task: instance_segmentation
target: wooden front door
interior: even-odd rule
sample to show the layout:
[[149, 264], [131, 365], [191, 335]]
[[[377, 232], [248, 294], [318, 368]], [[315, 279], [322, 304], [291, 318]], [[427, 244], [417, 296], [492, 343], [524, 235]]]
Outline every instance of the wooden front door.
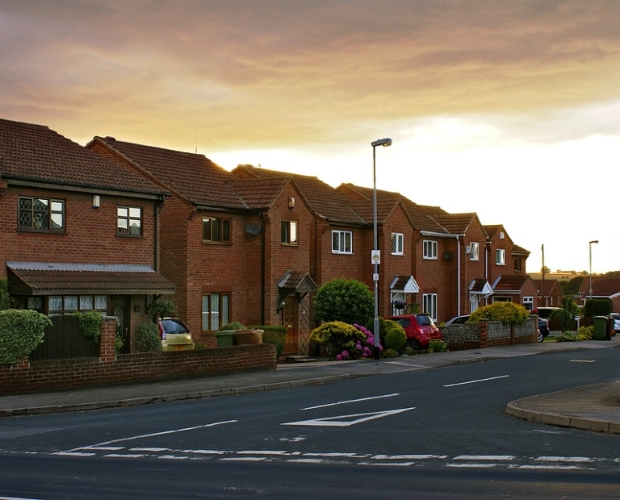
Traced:
[[293, 354], [298, 352], [298, 314], [297, 299], [295, 295], [290, 295], [284, 298], [284, 306], [282, 312], [282, 316], [283, 324], [287, 329], [285, 344], [283, 354]]

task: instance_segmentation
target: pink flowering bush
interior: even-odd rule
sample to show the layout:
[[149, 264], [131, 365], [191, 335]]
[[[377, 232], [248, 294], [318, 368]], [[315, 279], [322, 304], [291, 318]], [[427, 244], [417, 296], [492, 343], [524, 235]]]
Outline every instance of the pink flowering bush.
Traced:
[[323, 324], [311, 332], [311, 340], [320, 344], [327, 346], [329, 354], [337, 361], [373, 357], [374, 335], [364, 327], [357, 324], [353, 326], [343, 322], [336, 321]]

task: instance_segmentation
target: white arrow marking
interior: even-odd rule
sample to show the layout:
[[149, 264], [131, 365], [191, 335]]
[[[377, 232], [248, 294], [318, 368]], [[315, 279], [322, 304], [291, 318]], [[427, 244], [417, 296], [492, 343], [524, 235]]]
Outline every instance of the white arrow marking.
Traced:
[[398, 414], [404, 412], [415, 409], [414, 407], [400, 409], [390, 410], [381, 412], [363, 413], [337, 416], [333, 417], [322, 418], [299, 421], [295, 422], [283, 423], [281, 425], [319, 426], [346, 427], [376, 419]]

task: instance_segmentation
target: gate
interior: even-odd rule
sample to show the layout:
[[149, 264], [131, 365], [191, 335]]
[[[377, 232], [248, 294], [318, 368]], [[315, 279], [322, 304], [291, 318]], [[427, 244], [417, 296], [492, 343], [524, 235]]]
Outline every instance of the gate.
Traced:
[[43, 341], [29, 356], [31, 361], [36, 361], [85, 357], [99, 357], [99, 344], [94, 344], [88, 341], [86, 337], [81, 332], [78, 318], [70, 315], [64, 316], [55, 316], [51, 317], [52, 325], [46, 328]]

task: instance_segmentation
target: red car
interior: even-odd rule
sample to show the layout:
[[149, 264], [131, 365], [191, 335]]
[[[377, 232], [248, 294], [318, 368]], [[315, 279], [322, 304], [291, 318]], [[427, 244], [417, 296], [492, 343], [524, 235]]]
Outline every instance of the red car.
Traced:
[[385, 317], [385, 319], [391, 320], [400, 324], [405, 331], [407, 337], [407, 341], [411, 348], [415, 350], [427, 349], [430, 340], [444, 340], [439, 330], [435, 325], [432, 319], [428, 314], [422, 313], [418, 314], [409, 314]]

